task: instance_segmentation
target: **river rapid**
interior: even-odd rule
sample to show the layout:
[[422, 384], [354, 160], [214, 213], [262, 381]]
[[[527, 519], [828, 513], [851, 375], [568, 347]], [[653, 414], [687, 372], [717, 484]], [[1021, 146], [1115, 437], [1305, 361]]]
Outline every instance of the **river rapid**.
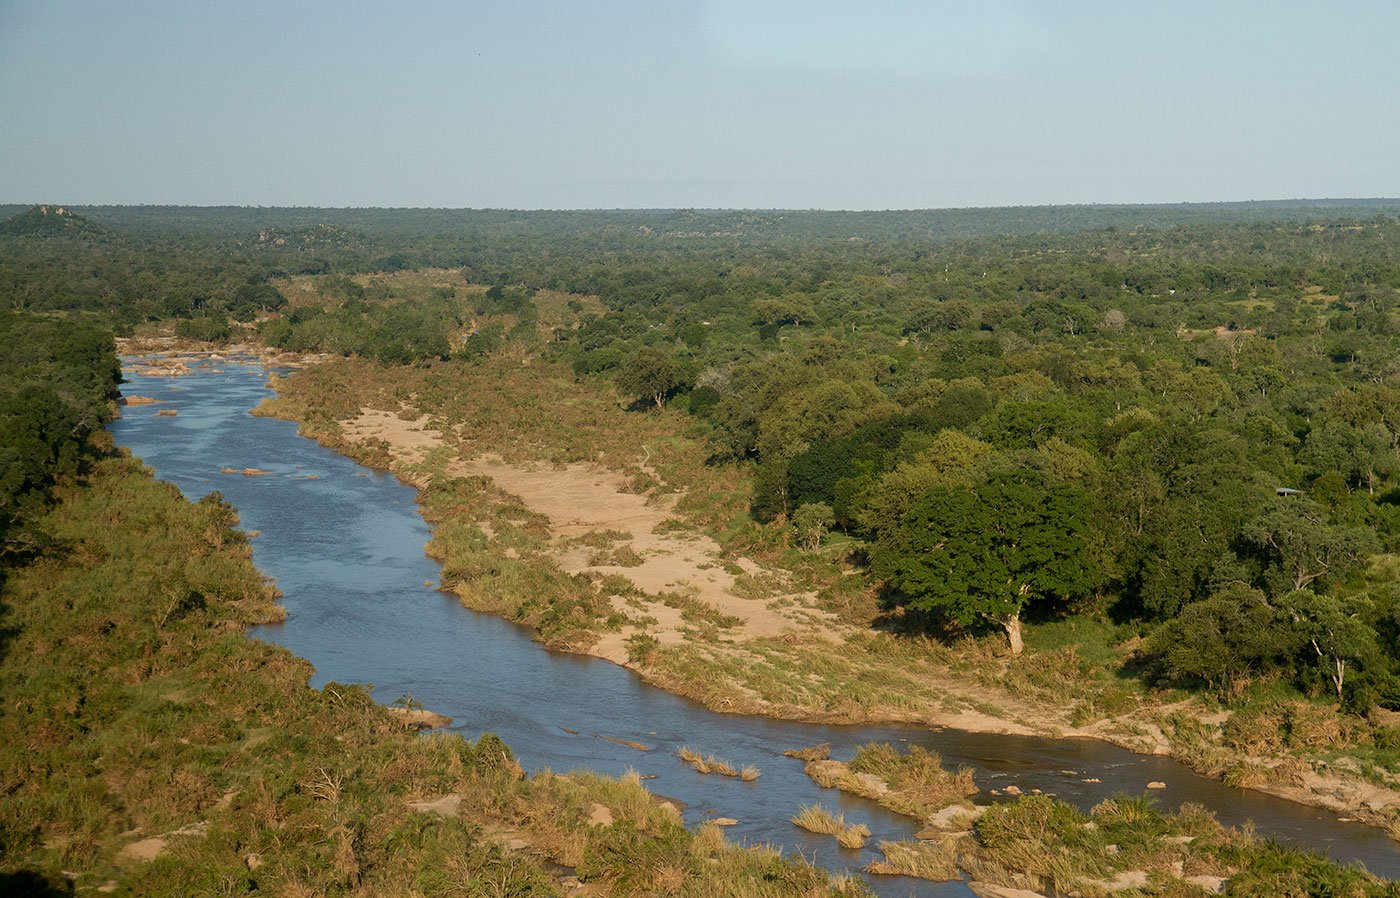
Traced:
[[[248, 414], [268, 394], [268, 369], [251, 360], [195, 364], [187, 377], [131, 377], [124, 392], [158, 399], [160, 404], [127, 406], [111, 427], [115, 440], [194, 501], [216, 489], [238, 510], [244, 530], [255, 531], [254, 561], [283, 591], [288, 620], [252, 630], [252, 637], [281, 645], [315, 665], [314, 686], [330, 681], [371, 683], [377, 699], [387, 704], [409, 694], [428, 709], [454, 717], [451, 729], [471, 738], [492, 730], [509, 744], [527, 769], [588, 769], [613, 776], [635, 768], [654, 792], [685, 802], [688, 825], [721, 815], [739, 821], [726, 834], [740, 843], [770, 843], [835, 871], [854, 871], [878, 856], [878, 841], [912, 837], [914, 822], [862, 799], [817, 787], [783, 751], [829, 741], [833, 757], [847, 759], [856, 746], [873, 741], [920, 745], [941, 754], [947, 767], [971, 766], [984, 802], [992, 789], [1042, 790], [1084, 808], [1120, 792], [1140, 794], [1151, 780], [1168, 784], [1154, 795], [1168, 809], [1189, 801], [1207, 805], [1227, 825], [1252, 820], [1261, 834], [1363, 865], [1381, 877], [1400, 878], [1400, 848], [1377, 829], [1341, 821], [1330, 812], [1259, 793], [1227, 787], [1167, 758], [1138, 755], [1097, 740], [1020, 737], [911, 726], [829, 726], [719, 714], [643, 683], [635, 673], [602, 660], [546, 651], [512, 623], [467, 610], [452, 596], [438, 590], [439, 566], [423, 554], [430, 530], [417, 511], [414, 489], [299, 436], [293, 423]], [[872, 828], [869, 849], [840, 849], [831, 837], [806, 834], [788, 821], [802, 806], [818, 802]], [[675, 755], [682, 745], [763, 771], [755, 782], [698, 774]], [[971, 896], [965, 883], [931, 883], [900, 877], [869, 877], [880, 895]], [[265, 476], [220, 473], [222, 468], [259, 468]], [[624, 739], [652, 748], [644, 751], [610, 740]]]

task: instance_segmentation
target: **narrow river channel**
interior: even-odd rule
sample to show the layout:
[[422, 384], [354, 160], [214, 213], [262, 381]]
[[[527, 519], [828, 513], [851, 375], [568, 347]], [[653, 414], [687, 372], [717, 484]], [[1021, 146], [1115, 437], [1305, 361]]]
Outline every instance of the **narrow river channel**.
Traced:
[[[283, 646], [315, 665], [314, 685], [332, 681], [373, 683], [376, 697], [387, 704], [409, 694], [428, 708], [454, 717], [453, 729], [472, 738], [489, 729], [507, 740], [528, 769], [588, 769], [614, 775], [635, 768], [654, 792], [686, 802], [688, 824], [723, 815], [739, 821], [727, 834], [741, 843], [771, 843], [832, 870], [856, 870], [878, 855], [878, 840], [911, 837], [913, 822], [866, 801], [817, 787], [783, 750], [830, 741], [834, 757], [846, 758], [857, 745], [872, 741], [919, 744], [940, 753], [950, 767], [971, 766], [983, 793], [1014, 784], [1024, 791], [1040, 789], [1085, 808], [1118, 792], [1140, 794], [1151, 780], [1168, 784], [1155, 796], [1170, 809], [1188, 801], [1205, 804], [1226, 824], [1254, 821], [1259, 833], [1363, 865], [1378, 875], [1400, 879], [1400, 847], [1374, 828], [1339, 821], [1335, 814], [1211, 781], [1168, 759], [1138, 755], [1098, 741], [1001, 736], [908, 726], [825, 726], [719, 714], [644, 684], [635, 674], [605, 661], [545, 651], [511, 623], [467, 610], [437, 588], [439, 567], [422, 553], [430, 531], [416, 509], [414, 490], [297, 435], [295, 424], [247, 414], [267, 395], [267, 369], [252, 361], [193, 366], [191, 375], [177, 378], [134, 377], [124, 392], [158, 399], [163, 404], [127, 407], [111, 428], [116, 440], [193, 500], [217, 489], [237, 508], [244, 529], [260, 533], [253, 543], [255, 563], [282, 589], [289, 619], [251, 635]], [[788, 822], [801, 806], [818, 802], [869, 825], [875, 836], [864, 851], [841, 850], [830, 837], [808, 835]], [[697, 774], [675, 756], [683, 745], [763, 770], [754, 783]], [[934, 884], [905, 878], [871, 877], [880, 895], [971, 895], [963, 883]], [[261, 468], [266, 477], [219, 473], [224, 468]], [[608, 739], [624, 739], [653, 748], [645, 752]]]

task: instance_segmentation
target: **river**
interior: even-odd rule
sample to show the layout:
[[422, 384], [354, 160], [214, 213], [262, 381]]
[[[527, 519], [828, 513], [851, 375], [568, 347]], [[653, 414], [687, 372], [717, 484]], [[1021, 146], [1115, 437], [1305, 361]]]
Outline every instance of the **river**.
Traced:
[[[1084, 808], [1121, 791], [1139, 795], [1152, 780], [1168, 784], [1155, 796], [1169, 809], [1188, 801], [1204, 804], [1228, 825], [1253, 820], [1260, 834], [1321, 851], [1342, 862], [1359, 862], [1381, 877], [1400, 878], [1400, 848], [1376, 828], [1340, 821], [1335, 814], [1210, 780], [1169, 759], [1139, 755], [1096, 740], [1019, 737], [910, 726], [829, 726], [720, 714], [650, 686], [630, 671], [601, 660], [545, 651], [515, 624], [465, 609], [454, 597], [437, 589], [439, 566], [422, 553], [430, 530], [417, 511], [414, 489], [297, 435], [295, 424], [248, 414], [268, 394], [266, 368], [253, 361], [193, 365], [191, 375], [175, 378], [133, 377], [124, 392], [159, 399], [162, 404], [129, 406], [111, 426], [115, 439], [193, 501], [216, 489], [237, 508], [245, 530], [257, 531], [253, 560], [283, 591], [288, 620], [252, 630], [253, 637], [284, 646], [316, 667], [313, 682], [367, 682], [384, 704], [409, 694], [427, 708], [454, 717], [453, 729], [470, 738], [491, 730], [508, 742], [528, 769], [589, 769], [613, 775], [635, 768], [654, 792], [686, 802], [685, 820], [692, 825], [718, 815], [738, 820], [726, 833], [740, 843], [771, 843], [835, 871], [855, 870], [878, 856], [878, 840], [911, 837], [913, 822], [864, 800], [817, 787], [783, 751], [829, 741], [834, 757], [846, 758], [857, 745], [872, 741], [917, 744], [940, 753], [949, 767], [970, 766], [983, 793], [1007, 786], [1042, 790]], [[801, 806], [818, 802], [870, 827], [874, 835], [866, 850], [842, 850], [830, 837], [809, 835], [788, 821]], [[698, 774], [675, 756], [682, 745], [763, 770], [755, 782]], [[897, 877], [871, 877], [880, 895], [971, 896], [964, 883], [937, 884]], [[265, 477], [222, 473], [224, 467], [267, 470]], [[626, 739], [653, 748], [645, 752], [608, 739]]]

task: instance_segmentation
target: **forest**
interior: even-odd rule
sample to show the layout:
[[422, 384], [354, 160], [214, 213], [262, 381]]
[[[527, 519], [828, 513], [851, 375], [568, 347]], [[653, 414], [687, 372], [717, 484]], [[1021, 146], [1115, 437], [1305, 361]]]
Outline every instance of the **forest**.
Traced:
[[[904, 626], [925, 631], [1001, 632], [1019, 651], [1022, 622], [1086, 612], [1141, 632], [1140, 676], [1229, 696], [1260, 677], [1284, 678], [1306, 693], [1327, 693], [1352, 710], [1400, 706], [1400, 598], [1393, 579], [1400, 500], [1400, 306], [1400, 225], [1386, 206], [1259, 206], [1103, 208], [869, 214], [669, 212], [565, 213], [106, 209], [63, 216], [30, 210], [9, 220], [0, 276], [11, 309], [87, 312], [124, 330], [166, 320], [180, 337], [219, 342], [246, 335], [276, 347], [368, 357], [388, 366], [485, 356], [511, 341], [534, 342], [584, 379], [612, 380], [642, 413], [663, 403], [686, 410], [710, 441], [716, 462], [752, 466], [754, 517], [791, 523], [815, 546], [827, 530], [859, 539], [859, 552]], [[460, 268], [461, 286], [400, 298], [372, 275], [429, 266]], [[553, 330], [539, 319], [541, 290], [577, 296]], [[288, 306], [288, 283], [318, 275], [314, 292]]]

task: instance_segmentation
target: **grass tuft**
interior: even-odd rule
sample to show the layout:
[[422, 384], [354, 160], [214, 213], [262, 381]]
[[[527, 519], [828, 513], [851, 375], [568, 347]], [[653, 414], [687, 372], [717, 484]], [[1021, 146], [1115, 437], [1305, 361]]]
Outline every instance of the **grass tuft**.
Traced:
[[752, 765], [739, 769], [727, 762], [719, 759], [712, 755], [704, 755], [687, 747], [681, 747], [678, 752], [679, 757], [701, 774], [716, 774], [729, 777], [739, 778], [747, 782], [753, 781], [761, 777], [761, 771]]
[[864, 872], [881, 875], [899, 875], [915, 877], [933, 881], [952, 881], [961, 877], [957, 861], [957, 853], [950, 840], [937, 841], [881, 841], [878, 846], [885, 859], [870, 862], [863, 868]]
[[871, 833], [865, 824], [847, 824], [843, 815], [832, 813], [819, 805], [810, 805], [802, 808], [791, 820], [798, 827], [815, 833], [835, 836], [840, 845], [849, 849], [860, 849], [864, 846]]

